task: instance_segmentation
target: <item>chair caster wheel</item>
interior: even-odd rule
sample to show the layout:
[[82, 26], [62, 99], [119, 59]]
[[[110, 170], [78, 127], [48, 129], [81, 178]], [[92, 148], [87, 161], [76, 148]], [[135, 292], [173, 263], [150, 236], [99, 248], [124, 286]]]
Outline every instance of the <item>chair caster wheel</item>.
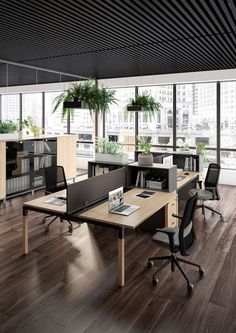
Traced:
[[157, 285], [158, 281], [158, 279], [157, 278], [153, 278], [152, 281], [152, 285], [155, 286]]
[[192, 285], [194, 284], [188, 283], [187, 290], [189, 295], [192, 293], [193, 289], [194, 286]]
[[45, 232], [49, 232], [49, 227], [45, 227]]
[[154, 263], [151, 259], [149, 262], [148, 260], [147, 266], [150, 268], [154, 266]]
[[199, 275], [201, 279], [204, 275], [204, 269], [200, 268], [199, 271]]
[[69, 225], [68, 232], [72, 234], [73, 232], [73, 228], [74, 227], [70, 226]]

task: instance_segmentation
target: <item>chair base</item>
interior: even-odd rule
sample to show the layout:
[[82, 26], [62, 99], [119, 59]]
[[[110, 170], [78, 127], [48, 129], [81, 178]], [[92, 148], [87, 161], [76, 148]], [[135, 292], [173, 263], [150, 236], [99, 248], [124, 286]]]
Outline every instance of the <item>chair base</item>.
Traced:
[[152, 280], [153, 286], [155, 286], [158, 282], [156, 275], [161, 271], [167, 266], [171, 263], [171, 271], [174, 272], [176, 266], [180, 271], [181, 273], [184, 277], [187, 283], [187, 289], [188, 293], [191, 293], [193, 289], [193, 284], [191, 283], [181, 267], [179, 263], [180, 262], [191, 265], [199, 268], [199, 275], [201, 279], [204, 275], [204, 271], [201, 267], [201, 266], [195, 263], [191, 262], [179, 257], [174, 253], [172, 253], [172, 254], [168, 256], [154, 257], [148, 259], [148, 266], [151, 267], [154, 265], [155, 260], [159, 261], [165, 260], [165, 262], [154, 272]]
[[[55, 216], [47, 225], [45, 228], [45, 231], [48, 232], [49, 230], [50, 225], [57, 219], [57, 216]], [[68, 224], [69, 222], [68, 232], [72, 234], [73, 232], [73, 226], [71, 222], [72, 221], [67, 220]], [[52, 216], [47, 216], [45, 217], [44, 218], [42, 223], [44, 223], [42, 224], [46, 223], [46, 219]], [[60, 219], [61, 222], [64, 220]]]
[[204, 222], [206, 222], [205, 209], [207, 209], [211, 211], [213, 213], [211, 214], [216, 214], [220, 216], [222, 223], [224, 220], [224, 218], [222, 214], [211, 207], [203, 204], [201, 205], [202, 209], [202, 213], [204, 220]]

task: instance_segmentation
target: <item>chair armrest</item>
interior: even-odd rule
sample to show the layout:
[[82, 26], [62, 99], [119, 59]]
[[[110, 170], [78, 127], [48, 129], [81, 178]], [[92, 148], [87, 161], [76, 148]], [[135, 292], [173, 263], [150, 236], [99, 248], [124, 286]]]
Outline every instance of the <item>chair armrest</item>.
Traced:
[[169, 239], [169, 242], [171, 251], [174, 251], [175, 250], [175, 246], [174, 239], [175, 231], [170, 230], [168, 231], [164, 230], [160, 228], [156, 228], [157, 232], [161, 232], [167, 235]]
[[199, 184], [199, 188], [202, 189], [202, 185], [203, 181], [201, 180], [195, 180], [195, 183]]
[[183, 217], [179, 215], [173, 213], [172, 216], [174, 217], [182, 220]]

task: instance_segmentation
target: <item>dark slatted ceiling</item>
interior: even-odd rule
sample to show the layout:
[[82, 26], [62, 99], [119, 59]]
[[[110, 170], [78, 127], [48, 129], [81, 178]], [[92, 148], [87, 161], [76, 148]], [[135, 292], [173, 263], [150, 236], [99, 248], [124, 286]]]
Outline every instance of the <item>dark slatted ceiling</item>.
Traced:
[[[236, 68], [236, 0], [83, 0], [47, 0], [1, 0], [0, 11], [0, 58], [10, 61], [88, 77], [105, 78], [201, 71]], [[35, 83], [35, 71], [9, 65], [9, 74], [8, 85], [30, 84]], [[37, 76], [37, 83], [50, 82], [57, 82], [61, 79], [59, 75], [50, 73], [40, 72]], [[0, 65], [0, 86], [6, 86], [6, 65]], [[68, 80], [74, 80], [68, 76]]]

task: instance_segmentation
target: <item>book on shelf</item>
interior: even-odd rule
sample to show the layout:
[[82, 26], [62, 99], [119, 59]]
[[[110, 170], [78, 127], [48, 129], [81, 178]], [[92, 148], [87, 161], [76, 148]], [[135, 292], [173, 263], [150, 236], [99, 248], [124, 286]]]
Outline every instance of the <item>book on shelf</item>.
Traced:
[[142, 170], [140, 174], [140, 187], [143, 188], [146, 186], [146, 176], [151, 172], [148, 170]]
[[139, 185], [140, 179], [140, 175], [141, 171], [138, 171], [136, 179], [136, 183], [135, 186], [138, 187]]
[[196, 158], [192, 157], [194, 156], [190, 156], [185, 158], [184, 169], [186, 171], [197, 171], [197, 163]]

